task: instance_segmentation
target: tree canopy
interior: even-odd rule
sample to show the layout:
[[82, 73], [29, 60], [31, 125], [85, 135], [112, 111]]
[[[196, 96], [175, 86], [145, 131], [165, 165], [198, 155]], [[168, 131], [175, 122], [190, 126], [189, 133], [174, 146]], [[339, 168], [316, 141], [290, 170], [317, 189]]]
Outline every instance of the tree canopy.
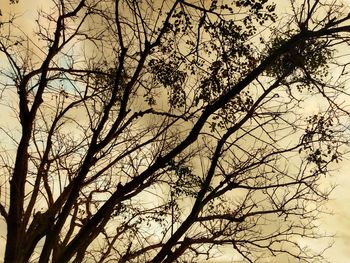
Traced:
[[[2, 12], [0, 27], [0, 55], [3, 62], [0, 69], [1, 109], [4, 113], [1, 127], [0, 180], [0, 213], [7, 230], [5, 254], [5, 263], [38, 262], [153, 262], [200, 262], [225, 254], [246, 262], [264, 262], [272, 258], [307, 262], [324, 261], [322, 253], [303, 246], [306, 240], [325, 237], [318, 230], [317, 219], [333, 188], [323, 183], [346, 151], [348, 113], [346, 103], [350, 25], [350, 9], [339, 1], [317, 0], [283, 1], [275, 3], [268, 0], [164, 0], [51, 0], [37, 15], [33, 32], [25, 31], [17, 22], [22, 18]], [[282, 5], [289, 12], [281, 12]]]

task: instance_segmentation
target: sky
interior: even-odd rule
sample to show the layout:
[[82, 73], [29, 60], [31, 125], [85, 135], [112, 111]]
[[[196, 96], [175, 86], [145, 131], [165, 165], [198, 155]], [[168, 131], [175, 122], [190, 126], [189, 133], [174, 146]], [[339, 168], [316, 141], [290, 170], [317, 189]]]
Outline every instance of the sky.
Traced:
[[[335, 172], [333, 177], [327, 179], [335, 183], [337, 186], [334, 192], [332, 193], [331, 198], [327, 206], [327, 211], [332, 212], [332, 214], [323, 216], [320, 220], [320, 230], [325, 231], [330, 234], [337, 234], [334, 240], [334, 244], [325, 254], [331, 263], [340, 263], [349, 262], [350, 258], [350, 209], [348, 208], [350, 203], [350, 155], [348, 156], [344, 156], [344, 161], [340, 164], [339, 169]], [[0, 0], [0, 8], [3, 14], [7, 12], [18, 13], [22, 15], [20, 19], [18, 20], [22, 26], [22, 30], [28, 32], [32, 30], [35, 26], [33, 17], [35, 18], [37, 14], [36, 10], [47, 5], [48, 0], [38, 0], [32, 1], [24, 0], [20, 0], [19, 4], [9, 6], [8, 0]], [[310, 242], [310, 246], [318, 247], [324, 245], [321, 241]], [[6, 123], [6, 118], [2, 113], [2, 120], [1, 124]], [[283, 0], [281, 1], [275, 1], [279, 3], [288, 4], [288, 0]], [[0, 249], [4, 246], [4, 242], [0, 238]], [[4, 231], [0, 230], [0, 234], [4, 235]], [[281, 6], [282, 13], [285, 6]], [[350, 0], [346, 3], [350, 5]], [[227, 258], [230, 258], [229, 254]]]

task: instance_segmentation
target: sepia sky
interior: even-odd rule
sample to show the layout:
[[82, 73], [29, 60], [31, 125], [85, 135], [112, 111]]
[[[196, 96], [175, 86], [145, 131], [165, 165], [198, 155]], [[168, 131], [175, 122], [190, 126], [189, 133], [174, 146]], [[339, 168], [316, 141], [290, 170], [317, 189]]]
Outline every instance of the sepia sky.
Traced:
[[[350, 262], [350, 209], [348, 209], [350, 202], [350, 156], [343, 156], [343, 162], [340, 163], [338, 170], [333, 172], [333, 176], [325, 178], [338, 186], [336, 188], [331, 196], [332, 200], [330, 200], [326, 208], [326, 210], [333, 213], [332, 215], [324, 215], [320, 220], [319, 230], [322, 232], [326, 232], [329, 234], [336, 234], [333, 247], [324, 253], [331, 263], [339, 263]], [[25, 32], [29, 32], [33, 30], [35, 26], [34, 20], [37, 16], [37, 9], [46, 7], [50, 0], [36, 0], [32, 1], [26, 0], [21, 0], [17, 5], [9, 5], [9, 0], [0, 0], [0, 8], [4, 16], [6, 16], [8, 12], [22, 15], [18, 20], [22, 30]], [[281, 5], [278, 11], [283, 13], [287, 11], [289, 0], [276, 0], [277, 4]], [[213, 262], [221, 263], [232, 262], [232, 255], [228, 254], [220, 260], [212, 261]], [[325, 246], [325, 242], [319, 241], [310, 241], [310, 246], [315, 248]], [[6, 125], [6, 113], [3, 108], [0, 108], [2, 114], [2, 118], [0, 125]], [[0, 250], [3, 250], [4, 246], [4, 240], [0, 238]], [[4, 236], [4, 230], [0, 228], [0, 235]], [[3, 251], [0, 251], [0, 257], [2, 258]], [[350, 7], [350, 0], [346, 0], [349, 5]], [[315, 107], [315, 104], [311, 104], [310, 107]], [[304, 110], [312, 110], [311, 108], [307, 109]]]

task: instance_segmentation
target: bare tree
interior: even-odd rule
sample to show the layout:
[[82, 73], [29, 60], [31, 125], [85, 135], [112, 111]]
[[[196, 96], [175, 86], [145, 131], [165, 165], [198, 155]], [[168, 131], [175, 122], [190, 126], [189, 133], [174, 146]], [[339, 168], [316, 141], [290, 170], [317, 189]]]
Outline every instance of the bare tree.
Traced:
[[[316, 220], [332, 188], [322, 187], [322, 180], [341, 158], [346, 146], [346, 109], [341, 100], [346, 93], [347, 58], [344, 52], [337, 52], [348, 45], [350, 29], [349, 11], [337, 1], [305, 0], [289, 4], [290, 15], [278, 16], [274, 4], [264, 0], [206, 1], [173, 0], [169, 1], [101, 0], [52, 0], [50, 10], [39, 11], [34, 36], [18, 27], [15, 20], [3, 14], [0, 30], [0, 52], [7, 62], [1, 68], [1, 107], [8, 112], [3, 118], [12, 125], [1, 127], [1, 215], [7, 227], [5, 262], [154, 262], [198, 262], [220, 254], [221, 249], [230, 249], [247, 262], [280, 255], [303, 262], [323, 261], [322, 252], [304, 248], [299, 240], [323, 237], [317, 230]], [[316, 97], [320, 105], [317, 110], [307, 111], [305, 105], [314, 102]]]

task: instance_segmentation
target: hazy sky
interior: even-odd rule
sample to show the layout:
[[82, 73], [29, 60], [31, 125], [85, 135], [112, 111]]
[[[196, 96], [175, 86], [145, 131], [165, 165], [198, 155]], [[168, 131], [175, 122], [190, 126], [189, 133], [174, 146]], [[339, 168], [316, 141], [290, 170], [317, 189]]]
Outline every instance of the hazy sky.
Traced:
[[[334, 246], [326, 252], [326, 255], [332, 263], [339, 263], [350, 262], [350, 209], [348, 209], [350, 202], [350, 156], [345, 156], [344, 161], [340, 164], [339, 171], [335, 173], [332, 178], [327, 178], [327, 180], [331, 180], [338, 185], [337, 187], [331, 196], [332, 200], [328, 204], [328, 210], [333, 212], [334, 214], [330, 216], [323, 216], [320, 222], [320, 231], [326, 231], [331, 234], [335, 232], [336, 236]], [[8, 12], [23, 14], [22, 17], [18, 20], [22, 26], [22, 30], [28, 32], [32, 30], [34, 26], [34, 20], [36, 16], [36, 8], [45, 7], [51, 0], [35, 0], [31, 1], [27, 0], [22, 0], [18, 5], [8, 5], [9, 0], [0, 0], [0, 8], [4, 16]], [[280, 6], [281, 2], [284, 5], [288, 4], [289, 0], [281, 0], [276, 1]], [[325, 245], [318, 241], [312, 242], [312, 246], [318, 247], [316, 246]], [[4, 246], [3, 240], [0, 240], [0, 249]], [[350, 1], [347, 2], [350, 6]], [[283, 6], [280, 10], [283, 10]]]

